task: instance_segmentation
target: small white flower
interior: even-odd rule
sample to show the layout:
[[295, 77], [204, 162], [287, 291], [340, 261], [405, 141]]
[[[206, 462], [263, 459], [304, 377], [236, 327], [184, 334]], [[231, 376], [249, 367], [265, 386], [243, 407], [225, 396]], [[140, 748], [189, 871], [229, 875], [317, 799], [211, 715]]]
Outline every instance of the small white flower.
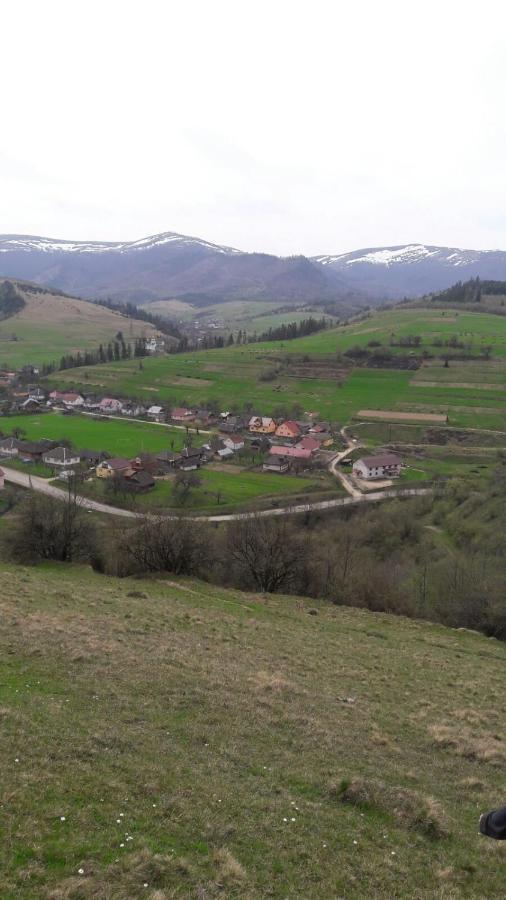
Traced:
[[84, 875], [84, 870], [83, 868], [79, 868], [78, 870], [78, 874], [80, 875]]
[[124, 848], [125, 844], [124, 843], [120, 843], [120, 848]]
[[291, 819], [292, 822], [295, 822], [296, 820], [293, 816]]
[[285, 816], [283, 819], [284, 822], [287, 822], [288, 820]]
[[124, 817], [124, 813], [120, 813], [120, 815], [119, 813], [120, 817]]
[[60, 816], [60, 821], [63, 822], [67, 819], [66, 818], [65, 816]]
[[120, 820], [119, 817], [116, 821], [119, 825], [121, 822], [121, 818]]
[[356, 841], [355, 839], [353, 842], [354, 845], [357, 845], [358, 843], [357, 839]]
[[396, 855], [396, 852], [395, 851], [391, 851], [391, 855], [394, 855], [392, 856]]
[[156, 806], [155, 802], [154, 804], [153, 802], [152, 807], [155, 808]]
[[15, 758], [15, 763], [19, 763], [19, 758]]

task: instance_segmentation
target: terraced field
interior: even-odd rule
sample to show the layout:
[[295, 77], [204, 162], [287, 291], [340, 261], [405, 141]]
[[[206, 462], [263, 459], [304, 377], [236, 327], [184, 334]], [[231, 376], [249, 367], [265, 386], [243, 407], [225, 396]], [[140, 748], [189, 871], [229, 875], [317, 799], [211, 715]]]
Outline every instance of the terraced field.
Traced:
[[[301, 412], [311, 412], [339, 423], [351, 422], [360, 410], [368, 409], [446, 415], [451, 425], [506, 430], [506, 317], [476, 313], [461, 313], [413, 308], [397, 308], [375, 314], [361, 322], [322, 332], [289, 342], [273, 342], [147, 359], [141, 371], [135, 362], [109, 364], [52, 376], [52, 382], [142, 398], [158, 397], [168, 404], [217, 402], [223, 408], [242, 408], [244, 404], [266, 413], [297, 406]], [[412, 348], [397, 346], [401, 340], [417, 334], [421, 337], [421, 349], [432, 355], [419, 371], [354, 367], [340, 355], [355, 346], [366, 347], [373, 340], [397, 355], [413, 352]], [[482, 354], [482, 358], [465, 361], [454, 359], [462, 350], [457, 347], [441, 347], [433, 342], [453, 339], [471, 347], [474, 354]], [[444, 364], [443, 353], [449, 356], [448, 368]]]

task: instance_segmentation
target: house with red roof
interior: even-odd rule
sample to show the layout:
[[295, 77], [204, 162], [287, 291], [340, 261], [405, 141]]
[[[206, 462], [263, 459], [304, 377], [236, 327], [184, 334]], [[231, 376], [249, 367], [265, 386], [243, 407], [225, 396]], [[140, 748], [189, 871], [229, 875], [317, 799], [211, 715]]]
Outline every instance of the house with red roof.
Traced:
[[301, 430], [299, 426], [296, 422], [291, 420], [288, 420], [281, 423], [277, 428], [275, 432], [275, 436], [291, 439], [295, 439], [299, 438], [301, 434]]

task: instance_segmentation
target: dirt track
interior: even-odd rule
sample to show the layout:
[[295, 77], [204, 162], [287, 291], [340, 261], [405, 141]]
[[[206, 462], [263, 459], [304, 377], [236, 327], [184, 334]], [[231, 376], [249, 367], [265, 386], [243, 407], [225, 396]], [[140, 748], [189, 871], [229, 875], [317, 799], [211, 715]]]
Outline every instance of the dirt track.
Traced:
[[415, 422], [424, 422], [442, 424], [446, 424], [447, 420], [447, 416], [443, 414], [419, 413], [412, 412], [408, 413], [396, 411], [362, 409], [353, 417], [356, 418], [360, 417], [386, 421]]

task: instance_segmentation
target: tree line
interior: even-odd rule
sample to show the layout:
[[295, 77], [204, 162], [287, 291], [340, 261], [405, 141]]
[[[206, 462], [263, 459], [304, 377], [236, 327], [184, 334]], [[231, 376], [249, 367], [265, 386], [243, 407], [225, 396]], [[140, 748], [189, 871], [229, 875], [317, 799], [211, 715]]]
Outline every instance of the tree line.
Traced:
[[[98, 571], [114, 576], [141, 576], [167, 572], [198, 577], [211, 582], [248, 590], [290, 593], [325, 602], [437, 621], [453, 627], [468, 627], [506, 641], [506, 605], [504, 599], [503, 536], [506, 504], [506, 462], [500, 458], [491, 484], [469, 492], [469, 485], [455, 478], [439, 488], [434, 498], [399, 499], [376, 506], [349, 508], [328, 514], [308, 513], [302, 516], [250, 517], [217, 528], [188, 518], [171, 519], [160, 514], [112, 525], [93, 524], [70, 487], [67, 503], [32, 493], [20, 503], [10, 528], [2, 533], [4, 543], [13, 560], [25, 564], [47, 559], [88, 562]], [[444, 530], [448, 540], [435, 540], [426, 522]]]

